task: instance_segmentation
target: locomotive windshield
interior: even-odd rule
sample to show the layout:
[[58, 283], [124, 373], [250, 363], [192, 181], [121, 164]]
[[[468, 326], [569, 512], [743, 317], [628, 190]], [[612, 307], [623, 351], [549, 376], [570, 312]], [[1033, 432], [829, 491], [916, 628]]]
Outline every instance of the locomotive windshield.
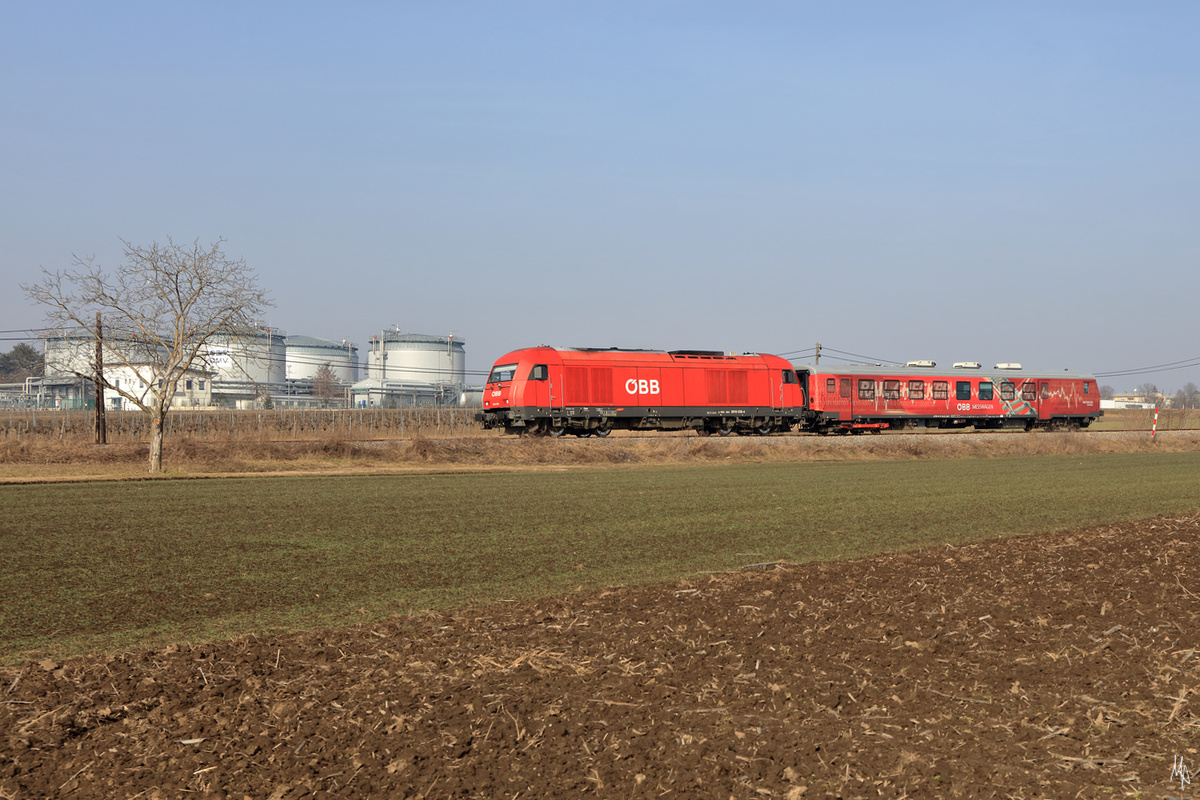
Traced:
[[491, 372], [486, 382], [491, 383], [509, 382], [513, 380], [517, 364], [508, 364], [506, 365], [496, 365]]

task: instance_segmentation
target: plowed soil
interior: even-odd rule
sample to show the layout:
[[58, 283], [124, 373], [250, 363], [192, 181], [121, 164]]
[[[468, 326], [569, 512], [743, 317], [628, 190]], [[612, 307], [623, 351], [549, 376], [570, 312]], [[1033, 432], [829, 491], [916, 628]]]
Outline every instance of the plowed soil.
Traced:
[[756, 566], [679, 585], [636, 587], [393, 621], [386, 625], [172, 647], [159, 651], [27, 664], [0, 676], [0, 797], [80, 797], [386, 798], [645, 797], [1190, 797], [1189, 770], [1199, 768], [1197, 616], [1200, 612], [1200, 515], [833, 563]]

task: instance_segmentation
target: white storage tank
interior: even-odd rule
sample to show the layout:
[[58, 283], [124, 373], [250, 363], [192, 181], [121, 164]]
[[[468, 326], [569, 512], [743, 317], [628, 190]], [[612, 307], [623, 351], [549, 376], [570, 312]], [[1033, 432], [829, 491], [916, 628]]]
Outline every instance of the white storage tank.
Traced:
[[452, 336], [439, 336], [391, 331], [384, 331], [370, 340], [367, 361], [368, 378], [384, 381], [411, 384], [461, 384], [465, 382], [465, 355], [464, 342]]
[[323, 365], [328, 363], [337, 380], [342, 383], [352, 384], [358, 381], [358, 351], [356, 345], [345, 340], [340, 343], [307, 336], [294, 335], [286, 337], [286, 379], [291, 380], [312, 380]]
[[255, 327], [236, 332], [214, 334], [209, 340], [205, 353], [206, 367], [216, 373], [214, 380], [220, 383], [234, 384], [247, 382], [260, 385], [284, 384], [286, 371], [286, 358], [285, 333], [279, 330], [265, 327]]
[[[73, 377], [76, 372], [89, 375], [94, 371], [95, 349], [94, 337], [78, 334], [50, 334], [44, 338], [44, 352], [45, 376], [50, 378]], [[105, 346], [104, 360], [109, 361], [108, 347]]]
[[[74, 377], [76, 373], [90, 376], [94, 372], [95, 352], [95, 340], [93, 335], [84, 333], [57, 334], [52, 332], [44, 337], [45, 377]], [[156, 347], [149, 347], [145, 340], [139, 341], [130, 337], [105, 332], [102, 359], [107, 368], [118, 367], [125, 360], [134, 365], [141, 365], [164, 359], [165, 355]]]

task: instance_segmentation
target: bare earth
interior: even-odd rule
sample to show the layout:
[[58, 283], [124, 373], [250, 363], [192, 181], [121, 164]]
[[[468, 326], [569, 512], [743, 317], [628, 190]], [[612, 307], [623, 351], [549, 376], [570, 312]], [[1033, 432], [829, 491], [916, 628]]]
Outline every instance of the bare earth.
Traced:
[[1194, 789], [1171, 775], [1177, 756], [1188, 771], [1200, 768], [1198, 615], [1200, 611], [1199, 515], [835, 563], [758, 567], [678, 585], [623, 588], [547, 601], [396, 620], [392, 624], [22, 666], [0, 676], [0, 797], [469, 798], [568, 797], [1190, 797]]

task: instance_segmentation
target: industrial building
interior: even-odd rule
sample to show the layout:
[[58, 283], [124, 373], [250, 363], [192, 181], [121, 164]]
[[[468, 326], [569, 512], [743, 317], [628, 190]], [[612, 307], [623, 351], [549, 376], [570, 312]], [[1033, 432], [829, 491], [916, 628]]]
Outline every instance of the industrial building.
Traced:
[[[208, 340], [199, 359], [181, 383], [174, 402], [178, 407], [343, 407], [388, 408], [479, 404], [481, 388], [466, 386], [464, 341], [453, 337], [400, 332], [398, 328], [382, 331], [370, 339], [364, 374], [356, 345], [346, 340], [335, 341], [300, 335], [289, 335], [276, 328], [257, 326], [247, 329], [219, 333]], [[23, 384], [0, 387], [0, 404], [67, 408], [89, 406], [94, 400], [94, 388], [87, 378], [94, 371], [95, 341], [90, 335], [66, 335], [45, 337], [46, 376], [26, 380]], [[146, 343], [106, 336], [104, 344], [105, 376], [137, 391], [138, 377], [123, 363], [150, 365], [152, 353], [137, 354]], [[118, 410], [128, 403], [117, 394], [108, 392], [105, 405]]]

